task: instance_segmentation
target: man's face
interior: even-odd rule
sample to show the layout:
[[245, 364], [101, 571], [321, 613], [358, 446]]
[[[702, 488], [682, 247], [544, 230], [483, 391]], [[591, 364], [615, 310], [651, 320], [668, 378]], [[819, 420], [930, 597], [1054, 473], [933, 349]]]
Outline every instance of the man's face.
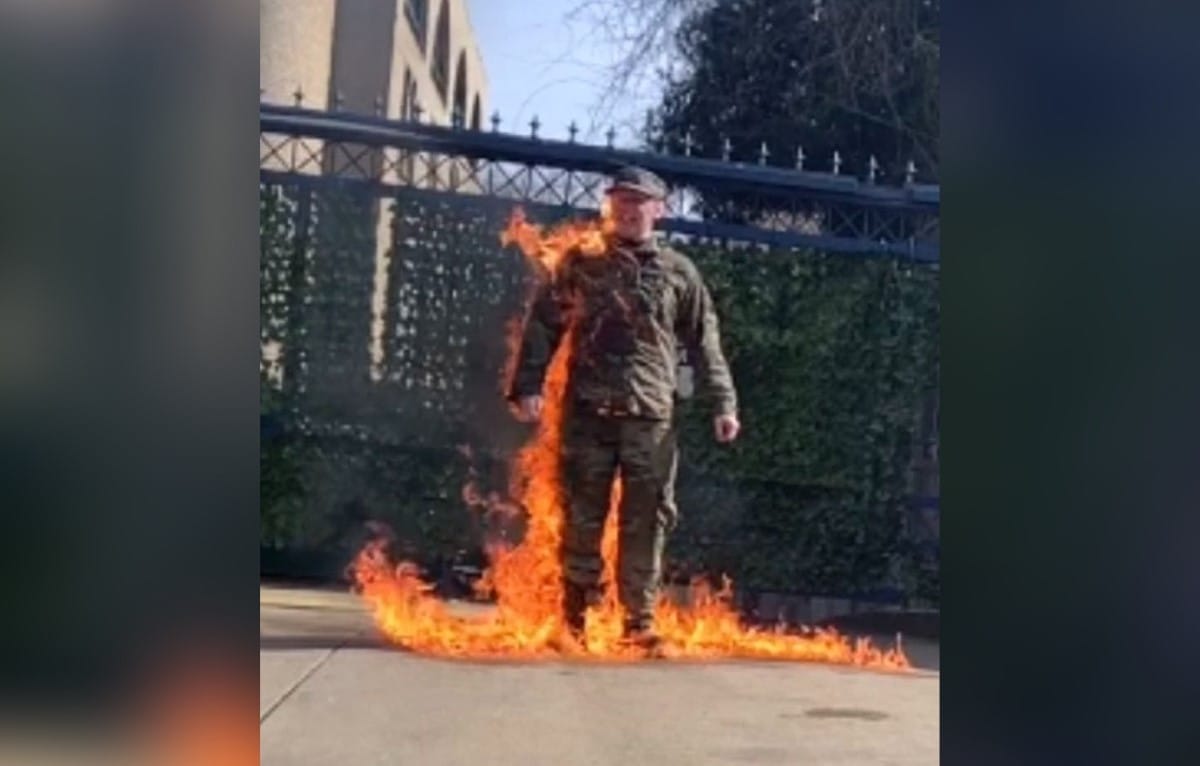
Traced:
[[616, 189], [610, 195], [616, 236], [630, 241], [643, 242], [651, 237], [655, 223], [664, 214], [664, 203], [658, 199], [625, 189]]

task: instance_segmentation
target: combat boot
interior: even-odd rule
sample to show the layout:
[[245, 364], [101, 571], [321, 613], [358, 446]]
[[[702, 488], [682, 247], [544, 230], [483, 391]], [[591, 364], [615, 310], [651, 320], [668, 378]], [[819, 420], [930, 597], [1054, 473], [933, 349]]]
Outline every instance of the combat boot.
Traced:
[[589, 589], [584, 586], [565, 581], [563, 593], [563, 617], [565, 627], [576, 640], [582, 641], [585, 633], [585, 614], [589, 601]]
[[663, 647], [661, 637], [654, 631], [651, 619], [632, 619], [625, 622], [623, 633], [623, 641], [645, 652], [650, 656], [658, 656]]

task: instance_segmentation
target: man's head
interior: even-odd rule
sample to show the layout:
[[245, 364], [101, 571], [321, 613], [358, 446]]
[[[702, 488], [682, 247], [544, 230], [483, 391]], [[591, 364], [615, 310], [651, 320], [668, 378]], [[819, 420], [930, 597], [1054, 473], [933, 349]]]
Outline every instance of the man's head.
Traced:
[[612, 211], [616, 235], [622, 239], [634, 242], [644, 242], [651, 238], [655, 223], [665, 212], [666, 185], [658, 176], [642, 168], [626, 167], [616, 172], [607, 191]]

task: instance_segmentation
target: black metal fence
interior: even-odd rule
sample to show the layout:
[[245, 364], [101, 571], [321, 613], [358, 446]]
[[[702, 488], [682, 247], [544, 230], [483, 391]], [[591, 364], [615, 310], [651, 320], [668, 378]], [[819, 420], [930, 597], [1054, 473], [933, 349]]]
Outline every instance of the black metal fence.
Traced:
[[263, 104], [260, 115], [260, 187], [263, 445], [263, 568], [275, 574], [336, 574], [362, 540], [364, 520], [386, 520], [406, 553], [435, 568], [478, 557], [479, 541], [498, 531], [461, 500], [466, 482], [503, 491], [505, 459], [529, 434], [512, 419], [500, 396], [506, 323], [522, 318], [527, 276], [522, 256], [500, 246], [499, 234], [515, 204], [543, 223], [597, 210], [607, 173], [622, 164], [637, 163], [662, 175], [674, 188], [662, 229], [712, 281], [745, 411], [747, 437], [736, 450], [715, 450], [686, 399], [680, 490], [683, 519], [670, 551], [679, 572], [725, 570], [746, 588], [894, 602], [937, 599], [936, 337], [939, 189], [849, 173], [771, 166], [765, 151], [756, 163], [650, 153], [508, 134]]

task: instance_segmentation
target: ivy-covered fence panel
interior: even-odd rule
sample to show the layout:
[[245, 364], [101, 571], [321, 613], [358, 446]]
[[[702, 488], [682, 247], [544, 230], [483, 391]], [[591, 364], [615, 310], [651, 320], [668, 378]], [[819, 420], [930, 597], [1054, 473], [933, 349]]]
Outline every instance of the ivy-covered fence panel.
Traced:
[[[842, 175], [651, 154], [427, 125], [395, 123], [265, 105], [260, 113], [261, 451], [262, 568], [266, 574], [338, 576], [369, 533], [367, 521], [383, 521], [394, 531], [398, 552], [432, 568], [481, 559], [481, 544], [494, 534], [520, 535], [519, 524], [501, 530], [464, 500], [464, 486], [504, 493], [507, 461], [530, 432], [512, 417], [501, 395], [509, 326], [522, 317], [531, 279], [522, 255], [500, 245], [499, 234], [516, 204], [542, 224], [590, 212], [612, 168], [633, 161], [663, 175], [673, 186], [664, 233], [699, 266], [714, 294], [742, 408], [743, 436], [731, 447], [714, 444], [709, 416], [690, 398], [681, 402], [680, 524], [667, 547], [672, 575], [728, 574], [742, 591], [871, 598], [883, 589], [910, 601], [938, 602], [936, 514], [937, 477], [938, 189], [909, 183], [891, 188]], [[728, 192], [769, 216], [726, 214], [693, 204]], [[315, 161], [360, 146], [370, 146], [370, 165]]]
[[936, 599], [937, 585], [922, 562], [908, 508], [912, 504], [914, 456], [921, 449], [921, 421], [928, 393], [936, 388], [937, 272], [896, 259], [856, 259], [807, 251], [787, 252], [703, 245], [683, 247], [709, 281], [722, 318], [722, 335], [740, 393], [744, 434], [731, 448], [713, 443], [707, 414], [685, 404], [681, 501], [685, 519], [669, 550], [692, 569], [728, 571], [757, 589], [824, 594], [862, 594], [888, 586], [925, 599]]
[[[501, 248], [498, 235], [511, 208], [504, 203], [413, 193], [378, 204], [368, 196], [264, 187], [262, 193], [263, 342], [276, 345], [263, 364], [264, 411], [284, 427], [263, 444], [263, 543], [274, 549], [326, 552], [330, 568], [361, 542], [365, 520], [383, 520], [395, 530], [402, 548], [433, 566], [479, 555], [485, 525], [461, 497], [468, 479], [487, 489], [504, 490], [504, 463], [528, 433], [513, 419], [501, 397], [507, 323], [522, 314], [529, 276], [519, 253]], [[913, 457], [926, 392], [936, 384], [937, 272], [899, 260], [850, 258], [819, 253], [675, 242], [701, 268], [719, 305], [724, 341], [741, 395], [744, 436], [731, 448], [714, 444], [708, 415], [689, 400], [682, 402], [681, 521], [668, 552], [678, 573], [728, 573], [742, 588], [842, 595], [868, 592], [886, 583], [929, 597], [905, 533]], [[312, 218], [296, 223], [305, 208]]]

